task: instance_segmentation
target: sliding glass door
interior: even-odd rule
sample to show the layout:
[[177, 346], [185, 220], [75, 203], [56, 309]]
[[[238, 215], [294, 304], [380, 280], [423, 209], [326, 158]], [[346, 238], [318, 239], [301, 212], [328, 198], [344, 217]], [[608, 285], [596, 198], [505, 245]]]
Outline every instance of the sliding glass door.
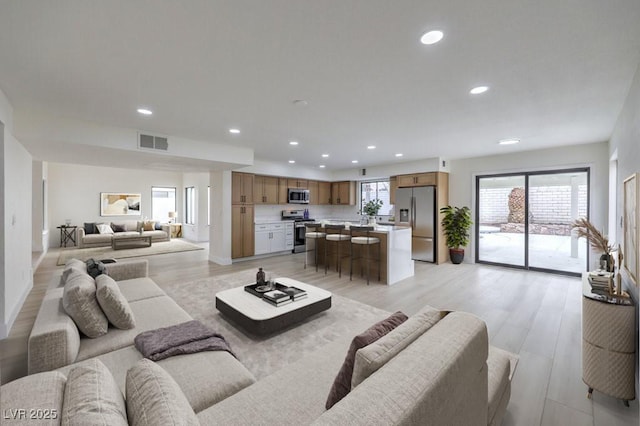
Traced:
[[487, 263], [575, 275], [587, 270], [587, 244], [585, 240], [576, 238], [571, 229], [571, 222], [580, 217], [588, 217], [589, 169], [572, 169], [567, 170], [536, 172], [503, 175], [479, 176], [476, 182], [477, 199], [476, 218], [476, 262]]

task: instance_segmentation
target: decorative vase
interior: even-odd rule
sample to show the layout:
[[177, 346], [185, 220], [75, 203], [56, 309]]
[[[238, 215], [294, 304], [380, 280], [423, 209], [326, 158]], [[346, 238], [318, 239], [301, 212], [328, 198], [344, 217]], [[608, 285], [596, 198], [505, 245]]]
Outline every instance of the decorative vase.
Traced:
[[600, 268], [601, 269], [608, 272], [613, 272], [614, 268], [614, 261], [613, 256], [612, 256], [608, 254], [602, 254], [599, 260]]
[[376, 220], [375, 216], [369, 216], [368, 223], [369, 226], [375, 226], [376, 224]]
[[449, 250], [451, 262], [454, 264], [461, 264], [464, 258], [464, 249], [456, 249], [450, 248]]

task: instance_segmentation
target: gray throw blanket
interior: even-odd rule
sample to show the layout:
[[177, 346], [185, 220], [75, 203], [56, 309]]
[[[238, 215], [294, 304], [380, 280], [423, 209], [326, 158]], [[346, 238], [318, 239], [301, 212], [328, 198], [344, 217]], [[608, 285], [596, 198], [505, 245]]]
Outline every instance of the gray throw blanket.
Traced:
[[193, 320], [176, 325], [143, 332], [136, 336], [134, 340], [135, 346], [142, 354], [146, 358], [156, 361], [175, 355], [187, 354], [206, 351], [214, 351], [223, 350], [235, 355], [226, 341], [223, 336], [211, 330], [199, 321]]

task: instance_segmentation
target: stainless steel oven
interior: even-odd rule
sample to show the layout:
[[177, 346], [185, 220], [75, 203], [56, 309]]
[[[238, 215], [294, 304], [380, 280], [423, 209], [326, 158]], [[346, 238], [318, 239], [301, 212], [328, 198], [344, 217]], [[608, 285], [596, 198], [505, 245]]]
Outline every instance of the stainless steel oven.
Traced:
[[305, 244], [306, 244], [305, 238], [306, 230], [305, 223], [314, 222], [316, 221], [313, 219], [304, 219], [304, 210], [292, 210], [288, 211], [284, 210], [286, 211], [282, 211], [282, 220], [294, 220], [294, 253], [303, 252], [306, 250]]

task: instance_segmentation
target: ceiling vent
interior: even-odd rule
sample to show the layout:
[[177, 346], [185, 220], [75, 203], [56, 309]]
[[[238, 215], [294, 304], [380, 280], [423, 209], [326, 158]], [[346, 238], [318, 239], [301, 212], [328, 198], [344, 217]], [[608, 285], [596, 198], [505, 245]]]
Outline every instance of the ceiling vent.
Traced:
[[156, 136], [144, 134], [139, 133], [138, 144], [138, 148], [149, 149], [168, 151], [168, 139], [165, 137]]

